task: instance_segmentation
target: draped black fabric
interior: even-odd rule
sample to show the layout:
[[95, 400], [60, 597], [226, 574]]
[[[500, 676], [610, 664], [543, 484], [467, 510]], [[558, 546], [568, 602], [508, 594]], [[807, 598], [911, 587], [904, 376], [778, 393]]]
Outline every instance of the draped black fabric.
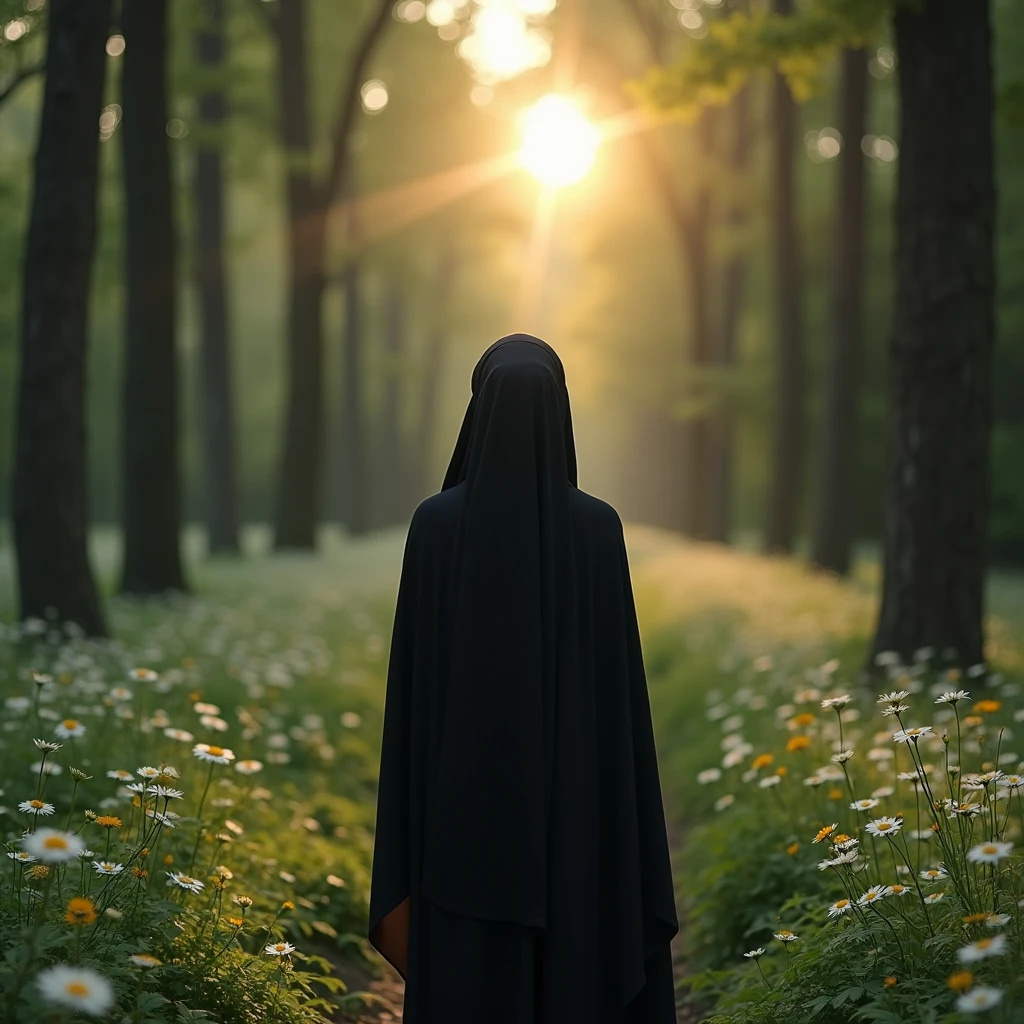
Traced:
[[406, 543], [388, 670], [368, 934], [376, 945], [382, 920], [409, 897], [410, 925], [405, 1024], [488, 1024], [545, 1024], [578, 1020], [593, 1024], [667, 1024], [674, 1019], [669, 941], [678, 930], [652, 725], [621, 523], [612, 507], [578, 489], [570, 408], [562, 364], [550, 346], [531, 336], [513, 335], [490, 346], [474, 369], [471, 399], [441, 492], [416, 508]]

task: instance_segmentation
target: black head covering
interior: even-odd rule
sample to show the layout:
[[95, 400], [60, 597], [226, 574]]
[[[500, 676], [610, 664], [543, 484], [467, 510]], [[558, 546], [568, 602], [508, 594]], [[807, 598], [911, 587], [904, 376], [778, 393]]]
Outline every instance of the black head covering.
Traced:
[[576, 459], [564, 369], [555, 351], [539, 339], [518, 333], [501, 339], [485, 351], [472, 373], [472, 395], [442, 489], [465, 486], [455, 551], [451, 657], [433, 808], [428, 818], [422, 889], [428, 896], [462, 914], [541, 927], [545, 926], [548, 828], [554, 758], [555, 713], [559, 693], [574, 665], [576, 607], [570, 488], [576, 485]]

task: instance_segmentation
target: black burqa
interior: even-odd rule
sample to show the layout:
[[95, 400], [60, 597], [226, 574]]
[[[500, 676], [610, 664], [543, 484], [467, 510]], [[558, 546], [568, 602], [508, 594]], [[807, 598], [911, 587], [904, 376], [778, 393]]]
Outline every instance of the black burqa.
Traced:
[[490, 346], [473, 371], [472, 396], [441, 491], [416, 508], [406, 543], [387, 682], [368, 932], [379, 951], [381, 922], [404, 903], [410, 916], [404, 1024], [671, 1024], [675, 1019], [669, 941], [678, 930], [653, 730], [621, 523], [614, 508], [578, 489], [570, 408], [562, 364], [550, 346], [528, 335], [513, 335]]

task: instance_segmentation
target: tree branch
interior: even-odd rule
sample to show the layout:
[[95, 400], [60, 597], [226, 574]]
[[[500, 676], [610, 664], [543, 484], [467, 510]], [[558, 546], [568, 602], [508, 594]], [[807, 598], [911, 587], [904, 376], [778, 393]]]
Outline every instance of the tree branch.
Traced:
[[360, 105], [360, 91], [365, 71], [374, 50], [389, 22], [393, 0], [377, 0], [377, 7], [356, 49], [347, 78], [343, 81], [331, 137], [331, 161], [328, 173], [323, 185], [324, 203], [331, 203], [340, 193], [348, 170], [349, 142]]
[[37, 74], [41, 74], [46, 70], [43, 61], [20, 69], [14, 75], [0, 90], [0, 105], [7, 101], [20, 86]]
[[266, 27], [271, 34], [276, 36], [279, 32], [279, 15], [274, 12], [264, 0], [248, 0], [249, 6], [256, 12], [258, 17], [263, 21]]

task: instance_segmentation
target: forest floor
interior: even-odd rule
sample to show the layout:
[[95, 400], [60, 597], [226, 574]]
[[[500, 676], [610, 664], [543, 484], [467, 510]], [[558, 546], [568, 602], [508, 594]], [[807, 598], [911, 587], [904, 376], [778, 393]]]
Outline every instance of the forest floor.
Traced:
[[[282, 891], [301, 904], [287, 937], [328, 956], [353, 997], [341, 1022], [401, 1022], [402, 981], [362, 938], [373, 814], [372, 795], [383, 701], [388, 638], [405, 534], [400, 528], [354, 543], [326, 530], [318, 557], [267, 556], [267, 530], [253, 528], [246, 533], [246, 559], [205, 561], [197, 534], [187, 543], [195, 600], [145, 604], [112, 598], [108, 606], [113, 630], [146, 665], [192, 665], [203, 696], [232, 707], [247, 686], [250, 704], [278, 717], [284, 744], [291, 734], [291, 755], [267, 767], [266, 782], [288, 799], [268, 804], [246, 841], [253, 858], [274, 849], [273, 871], [292, 888]], [[847, 583], [809, 572], [801, 563], [713, 545], [691, 544], [656, 529], [626, 528], [657, 738], [682, 926], [673, 949], [680, 994], [679, 1023], [692, 1024], [702, 1018], [707, 996], [690, 997], [686, 979], [706, 965], [707, 950], [693, 940], [697, 897], [692, 884], [702, 855], [692, 833], [714, 814], [710, 792], [693, 784], [698, 771], [716, 758], [717, 742], [703, 713], [723, 679], [741, 671], [776, 672], [787, 663], [792, 677], [834, 660], [843, 686], [857, 686], [875, 611], [878, 566], [868, 559]], [[990, 584], [990, 648], [1003, 670], [1020, 677], [1024, 667], [1024, 578], [995, 573]], [[93, 540], [95, 564], [107, 589], [116, 577], [118, 554], [115, 535], [101, 532]], [[13, 620], [13, 575], [10, 551], [0, 548], [0, 623]], [[284, 672], [305, 684], [256, 681]], [[327, 954], [324, 938], [333, 936], [338, 946]], [[258, 748], [250, 756], [269, 756]]]

